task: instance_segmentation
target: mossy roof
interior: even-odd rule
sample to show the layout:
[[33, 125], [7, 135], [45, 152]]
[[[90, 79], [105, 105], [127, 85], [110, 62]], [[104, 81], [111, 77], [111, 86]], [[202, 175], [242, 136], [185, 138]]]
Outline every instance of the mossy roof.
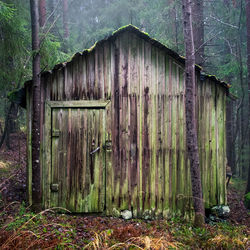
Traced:
[[[178, 61], [183, 64], [185, 64], [185, 57], [179, 55], [179, 54], [172, 50], [168, 48], [168, 47], [157, 40], [151, 37], [150, 36], [149, 34], [130, 24], [125, 26], [124, 26], [113, 32], [112, 34], [101, 40], [96, 42], [93, 46], [88, 49], [87, 49], [82, 52], [78, 52], [74, 54], [70, 61], [57, 64], [54, 67], [51, 71], [46, 71], [42, 73], [42, 75], [49, 74], [64, 67], [69, 63], [70, 63], [76, 59], [76, 58], [85, 54], [91, 53], [96, 47], [100, 45], [106, 41], [111, 40], [120, 35], [121, 33], [126, 32], [131, 32], [135, 34], [142, 39], [163, 50], [170, 56], [177, 60]], [[204, 77], [208, 78], [223, 86], [227, 88], [227, 89], [230, 88], [230, 84], [227, 83], [218, 79], [217, 77], [213, 75], [209, 75], [202, 72], [203, 76]], [[196, 70], [201, 71], [202, 71], [202, 67], [198, 65], [196, 65]], [[25, 82], [25, 86], [32, 83], [32, 80]]]

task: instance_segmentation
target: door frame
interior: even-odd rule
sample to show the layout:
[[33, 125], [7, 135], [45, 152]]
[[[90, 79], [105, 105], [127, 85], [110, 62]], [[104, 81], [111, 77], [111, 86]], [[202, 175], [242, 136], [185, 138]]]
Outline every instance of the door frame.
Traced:
[[52, 145], [51, 141], [52, 137], [51, 135], [52, 123], [52, 108], [73, 108], [102, 109], [106, 109], [106, 107], [110, 102], [110, 100], [81, 100], [79, 101], [46, 101], [45, 104], [44, 122], [43, 131], [43, 140], [41, 144], [40, 158], [41, 160], [41, 172], [42, 180], [41, 184], [42, 188], [42, 202], [44, 209], [50, 208], [51, 200], [51, 191], [50, 187], [51, 181], [51, 163], [52, 165], [51, 159]]

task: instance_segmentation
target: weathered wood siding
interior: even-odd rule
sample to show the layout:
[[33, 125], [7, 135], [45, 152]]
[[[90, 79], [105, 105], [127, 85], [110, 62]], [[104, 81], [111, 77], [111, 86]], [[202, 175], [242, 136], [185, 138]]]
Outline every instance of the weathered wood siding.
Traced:
[[[42, 155], [46, 155], [45, 151], [49, 150], [47, 145], [50, 135], [44, 136], [47, 130], [52, 128], [46, 128], [45, 101], [99, 100], [111, 100], [110, 104], [105, 107], [105, 141], [112, 145], [112, 149], [106, 149], [104, 176], [105, 207], [106, 214], [111, 214], [116, 210], [128, 209], [133, 211], [133, 216], [167, 216], [171, 211], [182, 214], [186, 211], [192, 212], [192, 199], [189, 163], [186, 153], [184, 95], [185, 90], [184, 81], [184, 65], [167, 54], [164, 50], [141, 38], [132, 32], [124, 32], [99, 44], [91, 51], [78, 55], [69, 63], [49, 74], [43, 75], [42, 80], [42, 111], [41, 115], [42, 131], [41, 135], [42, 143]], [[226, 92], [224, 87], [208, 78], [201, 82], [197, 71], [197, 125], [199, 140], [200, 158], [204, 196], [206, 207], [226, 203], [225, 176], [225, 104]], [[43, 161], [43, 177], [44, 207], [57, 206], [58, 203], [49, 197], [51, 178], [48, 164]], [[61, 171], [74, 171], [75, 164], [66, 164]], [[68, 187], [77, 190], [82, 183], [76, 183]], [[84, 147], [84, 136], [80, 143], [79, 147]], [[82, 182], [80, 178], [76, 178], [74, 182]], [[70, 150], [75, 150], [69, 143]], [[76, 203], [83, 201], [76, 198]], [[81, 208], [83, 204], [74, 205]]]

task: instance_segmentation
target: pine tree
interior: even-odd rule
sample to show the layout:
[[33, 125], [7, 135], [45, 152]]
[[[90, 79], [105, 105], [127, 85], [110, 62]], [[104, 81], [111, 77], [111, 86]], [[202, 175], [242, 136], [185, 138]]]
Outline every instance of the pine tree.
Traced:
[[201, 177], [200, 173], [199, 158], [196, 123], [195, 110], [195, 62], [193, 34], [192, 21], [191, 0], [183, 0], [183, 25], [184, 29], [185, 49], [186, 53], [185, 72], [185, 104], [186, 126], [186, 139], [188, 156], [190, 161], [191, 178], [193, 199], [195, 215], [194, 224], [199, 227], [204, 225], [204, 207], [202, 195]]
[[30, 0], [31, 19], [32, 31], [32, 40], [33, 62], [32, 66], [33, 70], [33, 77], [32, 94], [33, 98], [32, 119], [32, 200], [34, 209], [40, 209], [41, 201], [40, 173], [40, 54], [39, 49], [40, 51], [39, 30], [39, 15], [38, 4], [39, 4], [38, 0]]

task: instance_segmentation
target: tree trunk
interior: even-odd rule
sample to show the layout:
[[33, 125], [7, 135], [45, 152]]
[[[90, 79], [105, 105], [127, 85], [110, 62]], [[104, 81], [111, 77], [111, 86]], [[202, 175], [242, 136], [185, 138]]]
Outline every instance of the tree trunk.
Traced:
[[169, 14], [171, 18], [172, 23], [171, 27], [172, 29], [172, 33], [174, 41], [175, 47], [175, 49], [178, 53], [179, 48], [178, 47], [178, 29], [177, 16], [177, 12], [175, 4], [175, 1], [174, 0], [170, 0], [170, 6], [172, 6], [172, 8], [170, 8]]
[[204, 61], [204, 17], [203, 13], [204, 5], [203, 0], [195, 0], [197, 1], [193, 1], [192, 15], [193, 19], [193, 27], [194, 25], [193, 34], [194, 39], [195, 57], [195, 63], [203, 67]]
[[14, 133], [18, 132], [19, 128], [18, 127], [18, 105], [16, 104], [14, 104], [12, 110], [10, 114], [8, 126], [10, 128], [8, 128], [10, 133]]
[[69, 36], [68, 18], [68, 2], [67, 0], [63, 0], [63, 21], [64, 33], [64, 37], [66, 40]]
[[[8, 108], [8, 112], [6, 112], [5, 123], [4, 131], [3, 132], [0, 142], [0, 148], [1, 148], [6, 138], [7, 137], [9, 132], [8, 131], [8, 126], [10, 115], [14, 106], [14, 105], [13, 101], [10, 105], [9, 110]], [[8, 147], [11, 145], [8, 145], [9, 143], [7, 138], [6, 146]]]
[[[250, 116], [250, 14], [249, 16], [250, 10], [250, 0], [246, 0], [246, 18], [247, 36], [247, 60], [248, 78], [247, 77], [248, 85], [248, 120]], [[249, 158], [248, 161], [248, 180], [247, 184], [246, 193], [250, 192], [250, 169]], [[250, 138], [249, 123], [249, 119], [248, 121], [248, 142], [248, 151], [250, 147]]]
[[46, 19], [46, 0], [39, 0], [39, 21], [40, 27], [43, 27], [45, 23]]
[[33, 61], [32, 65], [33, 81], [32, 89], [33, 101], [32, 124], [32, 204], [35, 209], [40, 209], [41, 200], [40, 179], [40, 157], [39, 159], [40, 153], [40, 56], [39, 51], [40, 47], [39, 40], [39, 19], [38, 0], [30, 0], [31, 17], [32, 33], [32, 41]]
[[186, 144], [188, 156], [190, 161], [191, 180], [192, 186], [193, 201], [195, 214], [194, 222], [195, 226], [199, 227], [204, 225], [204, 207], [202, 191], [201, 179], [199, 161], [197, 134], [196, 120], [195, 113], [195, 65], [194, 46], [193, 37], [191, 9], [191, 0], [183, 0], [183, 15], [184, 35], [186, 56], [185, 69], [185, 104], [186, 126], [186, 138], [187, 144]]

